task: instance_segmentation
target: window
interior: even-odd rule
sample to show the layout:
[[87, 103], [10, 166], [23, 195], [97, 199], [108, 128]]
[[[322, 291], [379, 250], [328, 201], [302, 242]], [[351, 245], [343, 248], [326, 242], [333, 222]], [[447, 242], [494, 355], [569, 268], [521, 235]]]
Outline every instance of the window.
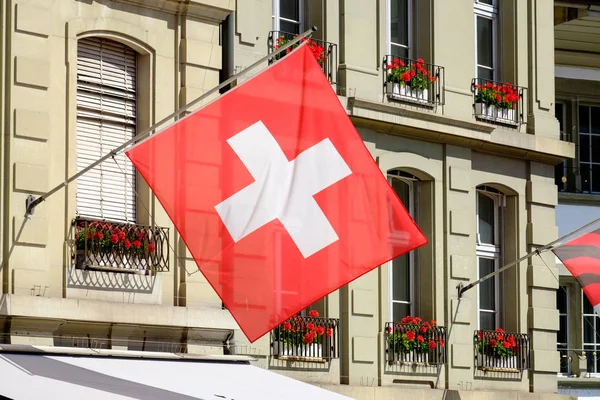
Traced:
[[579, 105], [579, 147], [580, 167], [582, 190], [585, 193], [600, 193], [600, 107], [596, 107], [584, 105]]
[[570, 362], [565, 362], [564, 358], [568, 358], [569, 354], [567, 350], [569, 348], [568, 321], [568, 311], [569, 307], [568, 303], [569, 295], [569, 287], [561, 285], [557, 292], [557, 308], [559, 311], [559, 331], [557, 335], [557, 348], [560, 353], [561, 358], [560, 369], [560, 373], [569, 373], [570, 366]]
[[[78, 41], [77, 70], [77, 171], [81, 170], [94, 162], [102, 155], [106, 154], [134, 136], [136, 132], [136, 54], [134, 50], [118, 42], [101, 38], [86, 38]], [[135, 222], [135, 169], [124, 153], [101, 164], [78, 179], [76, 196], [77, 204], [77, 214], [86, 217], [128, 222]]]
[[304, 0], [273, 0], [273, 8], [272, 6], [273, 13], [272, 17], [273, 23], [273, 30], [294, 34], [299, 34], [304, 31], [303, 22], [304, 4]]
[[476, 77], [481, 79], [496, 80], [497, 72], [497, 27], [498, 13], [497, 2], [500, 0], [475, 0], [474, 4], [475, 22], [475, 47]]
[[395, 56], [407, 58], [411, 58], [411, 45], [412, 39], [411, 28], [412, 0], [388, 0], [387, 4], [388, 16], [388, 54]]
[[[413, 315], [415, 311], [414, 298], [414, 273], [415, 251], [401, 255], [390, 262], [389, 274], [390, 312], [391, 321], [399, 321], [406, 316]], [[415, 218], [415, 203], [417, 180], [411, 176], [398, 171], [393, 171], [388, 174], [388, 180], [397, 195], [413, 218]]]
[[600, 325], [599, 321], [600, 319], [595, 313], [592, 305], [584, 294], [583, 296], [583, 331], [584, 335], [583, 339], [584, 349], [588, 355], [587, 360], [587, 373], [598, 373], [600, 370], [600, 358], [591, 354], [594, 352], [600, 352]]
[[[485, 187], [477, 190], [477, 242], [476, 247], [478, 279], [491, 273], [498, 269], [501, 256], [501, 236], [502, 227], [500, 221], [502, 221], [501, 212], [503, 197], [498, 191]], [[495, 330], [499, 325], [500, 316], [499, 309], [499, 277], [495, 276], [479, 284], [478, 289], [479, 306], [478, 319], [479, 330]]]
[[[555, 116], [559, 123], [560, 140], [568, 140], [568, 136], [566, 130], [566, 104], [557, 102], [555, 105]], [[566, 189], [567, 170], [566, 161], [563, 161], [555, 166], [555, 183], [558, 187], [560, 191], [565, 191]]]

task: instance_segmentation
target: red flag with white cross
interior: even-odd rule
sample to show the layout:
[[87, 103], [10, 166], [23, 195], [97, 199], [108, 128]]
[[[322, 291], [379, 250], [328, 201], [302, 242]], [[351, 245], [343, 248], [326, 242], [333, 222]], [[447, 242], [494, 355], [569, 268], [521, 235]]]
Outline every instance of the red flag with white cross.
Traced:
[[263, 71], [206, 106], [130, 150], [126, 153], [169, 215], [202, 273], [217, 293], [251, 342], [267, 333], [286, 319], [344, 285], [392, 259], [428, 242], [407, 212], [374, 161], [310, 50], [304, 44]]

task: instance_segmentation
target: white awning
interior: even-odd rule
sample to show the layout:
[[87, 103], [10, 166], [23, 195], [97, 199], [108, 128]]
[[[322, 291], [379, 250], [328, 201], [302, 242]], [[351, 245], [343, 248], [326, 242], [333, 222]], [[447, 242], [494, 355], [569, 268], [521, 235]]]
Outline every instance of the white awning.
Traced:
[[[203, 357], [205, 361], [172, 355], [174, 359], [140, 358], [152, 355], [139, 352], [83, 350], [80, 355], [51, 354], [46, 352], [38, 353], [18, 352], [6, 345], [0, 345], [0, 394], [14, 400], [45, 398], [76, 399], [140, 399], [181, 400], [202, 399], [206, 400], [295, 399], [324, 399], [341, 400], [350, 398], [251, 365], [246, 361], [226, 361], [228, 357]], [[137, 357], [127, 357], [128, 353], [134, 353]], [[93, 352], [100, 355], [90, 356]]]

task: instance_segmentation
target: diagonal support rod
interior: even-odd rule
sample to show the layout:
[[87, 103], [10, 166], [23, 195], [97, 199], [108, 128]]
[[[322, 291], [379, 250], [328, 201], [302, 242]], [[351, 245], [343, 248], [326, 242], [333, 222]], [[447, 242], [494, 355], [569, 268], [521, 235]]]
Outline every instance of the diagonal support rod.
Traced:
[[600, 217], [583, 226], [529, 253], [516, 260], [513, 261], [505, 265], [501, 268], [465, 286], [462, 282], [457, 285], [458, 297], [460, 299], [463, 293], [483, 282], [528, 259], [545, 251], [551, 250], [564, 244], [565, 240], [572, 237], [580, 234], [592, 226], [600, 222]]
[[314, 26], [312, 28], [299, 35], [291, 41], [280, 47], [275, 51], [261, 58], [248, 67], [238, 73], [233, 75], [229, 78], [220, 84], [161, 120], [103, 156], [99, 159], [78, 172], [36, 199], [34, 196], [29, 196], [26, 200], [26, 208], [25, 217], [29, 217], [34, 211], [36, 206], [58, 191], [77, 179], [106, 160], [122, 152], [135, 143], [143, 140], [150, 136], [161, 126], [170, 120], [179, 116], [188, 110], [193, 106], [229, 85], [249, 70], [253, 69], [265, 61], [276, 56], [300, 41], [316, 32], [318, 27]]

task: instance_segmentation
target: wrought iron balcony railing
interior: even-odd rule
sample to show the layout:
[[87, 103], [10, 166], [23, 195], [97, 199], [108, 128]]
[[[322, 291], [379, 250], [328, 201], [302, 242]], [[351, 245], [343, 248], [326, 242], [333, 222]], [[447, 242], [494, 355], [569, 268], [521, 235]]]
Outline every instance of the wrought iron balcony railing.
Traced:
[[432, 325], [428, 323], [405, 323], [387, 322], [385, 328], [384, 336], [385, 340], [385, 360], [390, 364], [406, 364], [428, 366], [438, 366], [446, 363], [446, 328], [442, 326]]
[[77, 269], [85, 269], [142, 274], [146, 275], [155, 272], [169, 271], [169, 259], [168, 255], [169, 243], [169, 228], [153, 227], [80, 218], [76, 218], [72, 221], [73, 243], [72, 264]]
[[296, 316], [291, 318], [271, 331], [270, 337], [271, 343], [271, 356], [280, 359], [296, 361], [321, 362], [327, 362], [328, 360], [338, 358], [339, 340], [338, 332], [339, 320], [330, 318]]
[[384, 95], [389, 99], [418, 104], [423, 106], [432, 107], [445, 104], [444, 93], [443, 89], [445, 76], [443, 67], [431, 64], [424, 63], [422, 59], [416, 60], [389, 55], [385, 55], [383, 59], [382, 67], [384, 72], [383, 79], [383, 85]]
[[478, 119], [497, 124], [512, 126], [518, 126], [525, 123], [525, 97], [527, 89], [523, 87], [517, 86], [507, 83], [498, 82], [479, 78], [474, 78], [472, 81], [471, 90], [473, 94], [474, 103], [473, 104], [474, 116]]
[[[337, 82], [338, 63], [337, 44], [315, 39], [306, 39], [309, 47], [315, 56], [327, 78], [331, 84], [336, 84]], [[273, 52], [277, 49], [297, 36], [296, 34], [279, 31], [270, 31], [268, 37], [268, 50], [269, 54]], [[285, 51], [274, 57], [274, 61], [286, 55]], [[299, 46], [300, 42], [296, 45], [292, 46], [292, 48]]]
[[529, 368], [530, 364], [530, 339], [528, 334], [511, 333], [498, 329], [496, 331], [480, 330], [474, 332], [474, 340], [475, 364], [477, 369], [485, 371], [514, 372], [520, 372]]

